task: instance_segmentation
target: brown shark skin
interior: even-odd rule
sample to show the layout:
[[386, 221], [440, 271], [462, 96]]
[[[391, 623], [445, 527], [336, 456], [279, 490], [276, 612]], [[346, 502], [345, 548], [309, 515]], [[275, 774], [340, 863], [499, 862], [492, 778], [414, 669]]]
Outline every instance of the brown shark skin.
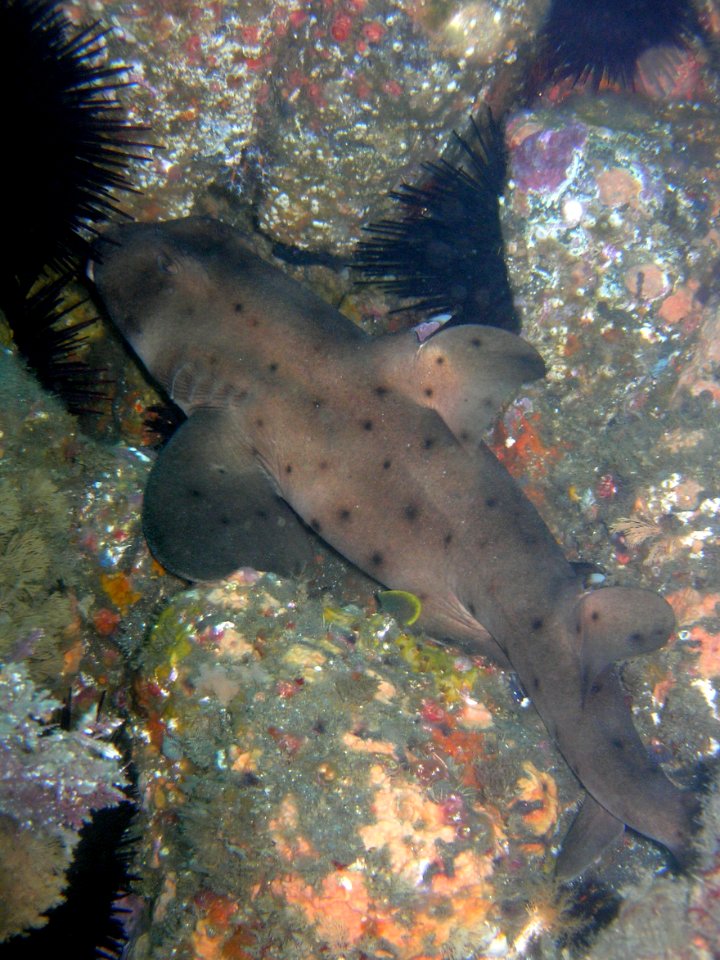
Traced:
[[[163, 224], [121, 226], [100, 247], [93, 267], [96, 286], [114, 322], [153, 377], [192, 419], [197, 412], [220, 424], [218, 445], [246, 450], [277, 493], [312, 529], [354, 564], [388, 587], [412, 592], [422, 600], [421, 628], [513, 667], [564, 758], [598, 806], [587, 803], [603, 826], [594, 837], [573, 837], [566, 875], [578, 873], [625, 824], [666, 846], [682, 864], [690, 860], [696, 803], [694, 795], [677, 788], [649, 758], [632, 722], [612, 660], [661, 647], [675, 626], [666, 601], [647, 591], [612, 588], [587, 594], [536, 510], [479, 437], [488, 411], [478, 413], [479, 431], [457, 429], [468, 420], [467, 411], [455, 412], [452, 383], [434, 377], [477, 360], [483, 372], [483, 350], [508, 344], [518, 383], [542, 374], [542, 363], [520, 339], [477, 326], [442, 332], [420, 347], [412, 333], [371, 339], [331, 307], [253, 254], [241, 235], [214, 220], [191, 219]], [[432, 406], [437, 394], [446, 403], [453, 430]]]

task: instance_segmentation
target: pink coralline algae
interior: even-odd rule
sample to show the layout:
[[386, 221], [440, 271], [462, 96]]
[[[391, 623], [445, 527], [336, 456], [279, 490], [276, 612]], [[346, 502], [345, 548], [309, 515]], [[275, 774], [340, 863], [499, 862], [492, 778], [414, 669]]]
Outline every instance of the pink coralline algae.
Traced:
[[126, 782], [119, 764], [120, 754], [105, 738], [111, 731], [112, 724], [93, 724], [91, 732], [65, 731], [52, 724], [51, 719], [62, 705], [35, 687], [22, 664], [0, 665], [0, 812], [11, 816], [25, 828], [46, 828], [56, 835], [79, 830], [94, 810], [120, 803], [126, 798], [120, 788]]
[[568, 178], [575, 153], [582, 149], [587, 137], [587, 130], [582, 124], [573, 123], [562, 129], [544, 129], [530, 133], [514, 150], [512, 158], [512, 175], [518, 189], [524, 192], [531, 190], [539, 192], [555, 192]]

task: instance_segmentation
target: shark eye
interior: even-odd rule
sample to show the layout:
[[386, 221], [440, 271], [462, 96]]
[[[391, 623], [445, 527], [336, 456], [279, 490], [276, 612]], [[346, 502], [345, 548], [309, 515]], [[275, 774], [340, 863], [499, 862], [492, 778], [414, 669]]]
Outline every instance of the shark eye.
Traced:
[[179, 263], [174, 259], [165, 251], [160, 251], [157, 255], [157, 267], [160, 272], [169, 275], [176, 275], [179, 271]]

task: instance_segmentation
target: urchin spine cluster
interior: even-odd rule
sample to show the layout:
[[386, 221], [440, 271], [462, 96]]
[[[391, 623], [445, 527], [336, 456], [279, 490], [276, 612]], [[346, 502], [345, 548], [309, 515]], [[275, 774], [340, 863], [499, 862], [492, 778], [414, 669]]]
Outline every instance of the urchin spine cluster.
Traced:
[[0, 7], [0, 76], [4, 99], [5, 148], [0, 161], [5, 249], [0, 268], [0, 304], [18, 347], [45, 385], [66, 397], [70, 409], [91, 409], [102, 392], [76, 354], [83, 342], [87, 321], [68, 323], [61, 293], [65, 282], [77, 274], [88, 254], [97, 225], [122, 213], [116, 193], [134, 189], [128, 172], [133, 161], [148, 159], [148, 145], [141, 140], [145, 129], [129, 121], [117, 93], [128, 84], [128, 67], [107, 63], [106, 32], [96, 24], [75, 31], [58, 4], [49, 0], [5, 0]]

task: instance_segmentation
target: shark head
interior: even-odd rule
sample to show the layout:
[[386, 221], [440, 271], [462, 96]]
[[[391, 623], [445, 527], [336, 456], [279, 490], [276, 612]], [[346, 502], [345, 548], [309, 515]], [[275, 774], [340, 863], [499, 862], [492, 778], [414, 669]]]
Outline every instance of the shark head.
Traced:
[[244, 249], [240, 235], [219, 221], [201, 218], [193, 218], [164, 224], [130, 224], [111, 228], [96, 241], [88, 271], [101, 299], [112, 306], [113, 322], [120, 333], [149, 370], [155, 370], [162, 352], [167, 350], [168, 343], [191, 339], [198, 326], [206, 328], [206, 321], [216, 307], [218, 276], [224, 273], [237, 274], [242, 269]]
[[265, 351], [268, 344], [278, 344], [286, 353], [321, 352], [328, 336], [353, 342], [364, 338], [361, 330], [309, 290], [257, 257], [245, 235], [219, 221], [198, 217], [166, 222], [125, 224], [110, 228], [97, 242], [87, 271], [116, 328], [158, 383], [184, 408], [183, 400], [171, 390], [181, 368], [204, 366], [205, 374], [209, 374], [208, 358], [226, 358], [230, 351], [236, 364], [242, 355]]

